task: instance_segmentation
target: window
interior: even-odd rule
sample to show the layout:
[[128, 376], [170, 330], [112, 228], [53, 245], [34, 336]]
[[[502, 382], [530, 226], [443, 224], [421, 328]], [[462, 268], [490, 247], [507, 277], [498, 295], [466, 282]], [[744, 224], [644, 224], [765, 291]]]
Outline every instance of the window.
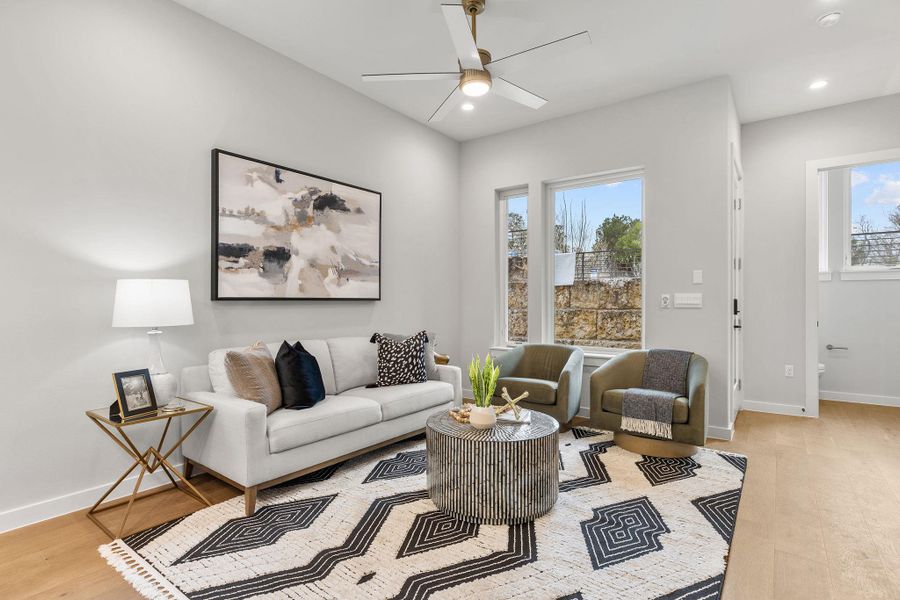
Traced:
[[849, 199], [845, 211], [846, 221], [845, 255], [844, 259], [845, 267], [863, 269], [881, 269], [900, 266], [900, 161], [850, 167], [850, 188]]
[[499, 209], [501, 230], [499, 238], [501, 263], [500, 269], [503, 274], [504, 287], [501, 291], [501, 314], [505, 316], [505, 321], [501, 325], [501, 338], [507, 344], [526, 343], [528, 336], [528, 198], [526, 189], [518, 189], [500, 193]]
[[555, 218], [553, 237], [554, 298], [553, 309], [553, 338], [556, 343], [576, 345], [590, 349], [626, 349], [642, 347], [642, 259], [643, 237], [642, 229], [643, 181], [641, 173], [630, 173], [611, 178], [595, 178], [550, 185], [548, 191]]

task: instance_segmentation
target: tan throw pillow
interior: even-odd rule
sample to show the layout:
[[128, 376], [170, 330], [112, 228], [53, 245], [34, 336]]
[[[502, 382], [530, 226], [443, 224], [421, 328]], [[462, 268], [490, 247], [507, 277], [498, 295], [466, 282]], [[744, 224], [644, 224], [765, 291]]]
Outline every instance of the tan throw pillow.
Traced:
[[225, 367], [228, 378], [237, 395], [242, 398], [266, 405], [267, 415], [282, 406], [282, 396], [273, 357], [266, 346], [259, 341], [243, 351], [227, 351], [225, 358]]

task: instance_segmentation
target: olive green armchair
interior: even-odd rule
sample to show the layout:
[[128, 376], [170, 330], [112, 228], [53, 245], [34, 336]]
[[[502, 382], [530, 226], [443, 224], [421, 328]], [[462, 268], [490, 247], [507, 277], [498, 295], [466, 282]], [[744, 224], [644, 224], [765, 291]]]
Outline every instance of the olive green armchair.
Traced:
[[503, 403], [499, 398], [505, 386], [511, 398], [515, 398], [525, 391], [529, 393], [527, 399], [519, 402], [521, 407], [542, 412], [553, 417], [561, 424], [568, 424], [578, 412], [581, 400], [584, 353], [579, 347], [551, 344], [524, 344], [511, 349], [494, 360], [500, 368], [500, 374], [495, 393], [495, 404]]
[[624, 433], [621, 429], [623, 397], [627, 388], [641, 388], [647, 351], [637, 350], [619, 354], [595, 370], [590, 377], [590, 421], [592, 426], [615, 432], [617, 444], [627, 449], [644, 454], [659, 456], [686, 456], [696, 452], [697, 446], [705, 445], [706, 413], [706, 392], [708, 373], [708, 364], [705, 358], [695, 353], [690, 360], [687, 373], [688, 396], [676, 398], [673, 409], [672, 440], [663, 440], [631, 432]]

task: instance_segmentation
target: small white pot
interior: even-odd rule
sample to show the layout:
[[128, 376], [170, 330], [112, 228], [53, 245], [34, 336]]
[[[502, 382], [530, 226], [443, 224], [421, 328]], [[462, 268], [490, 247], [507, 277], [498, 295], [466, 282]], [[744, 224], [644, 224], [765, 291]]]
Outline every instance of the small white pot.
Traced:
[[492, 405], [487, 407], [472, 407], [469, 417], [469, 421], [472, 426], [477, 429], [488, 429], [492, 427], [496, 424], [496, 414]]

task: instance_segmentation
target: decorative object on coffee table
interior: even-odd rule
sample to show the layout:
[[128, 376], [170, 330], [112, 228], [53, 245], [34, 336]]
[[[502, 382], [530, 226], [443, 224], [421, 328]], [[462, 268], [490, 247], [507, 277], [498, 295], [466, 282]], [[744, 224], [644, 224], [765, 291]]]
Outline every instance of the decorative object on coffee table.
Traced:
[[472, 387], [474, 402], [475, 406], [470, 410], [469, 421], [473, 427], [480, 429], [487, 429], [493, 427], [497, 421], [492, 402], [493, 395], [500, 372], [499, 368], [494, 366], [492, 357], [489, 353], [482, 364], [479, 356], [474, 357], [469, 366], [469, 376]]
[[427, 470], [428, 494], [439, 510], [467, 522], [491, 524], [515, 524], [533, 520], [548, 512], [556, 502], [559, 490], [559, 424], [554, 418], [533, 411], [531, 423], [518, 426], [501, 426], [481, 430], [458, 422], [449, 414], [441, 412], [430, 416], [426, 424]]
[[155, 390], [156, 399], [159, 406], [164, 406], [174, 399], [177, 389], [176, 377], [168, 372], [162, 357], [160, 339], [162, 334], [161, 327], [192, 325], [194, 321], [188, 280], [164, 279], [121, 279], [116, 281], [116, 286], [112, 326], [117, 328], [132, 327], [148, 328], [149, 354], [148, 366]]
[[501, 396], [507, 403], [503, 408], [512, 410], [516, 420], [519, 420], [522, 408], [518, 406], [518, 402], [528, 397], [530, 392], [525, 391], [515, 398], [511, 398], [506, 387], [503, 386]]
[[[114, 442], [133, 459], [129, 468], [125, 471], [87, 512], [86, 516], [112, 539], [121, 538], [136, 498], [155, 494], [175, 487], [208, 506], [212, 505], [188, 480], [189, 474], [183, 475], [167, 460], [209, 415], [214, 410], [211, 406], [183, 399], [180, 410], [170, 411], [156, 408], [134, 419], [117, 421], [109, 417], [107, 407], [86, 411], [86, 415]], [[128, 434], [127, 429], [132, 426], [165, 419], [166, 421], [160, 440], [156, 446], [151, 446], [142, 452]], [[164, 450], [165, 441], [173, 419], [186, 415], [199, 415], [199, 419], [168, 449]], [[127, 508], [118, 529], [115, 533], [97, 518], [96, 514], [126, 503]], [[154, 473], [158, 469], [162, 469], [172, 485], [141, 493], [140, 487], [145, 475]], [[104, 503], [106, 498], [139, 466], [140, 470], [131, 494], [126, 497]]]

